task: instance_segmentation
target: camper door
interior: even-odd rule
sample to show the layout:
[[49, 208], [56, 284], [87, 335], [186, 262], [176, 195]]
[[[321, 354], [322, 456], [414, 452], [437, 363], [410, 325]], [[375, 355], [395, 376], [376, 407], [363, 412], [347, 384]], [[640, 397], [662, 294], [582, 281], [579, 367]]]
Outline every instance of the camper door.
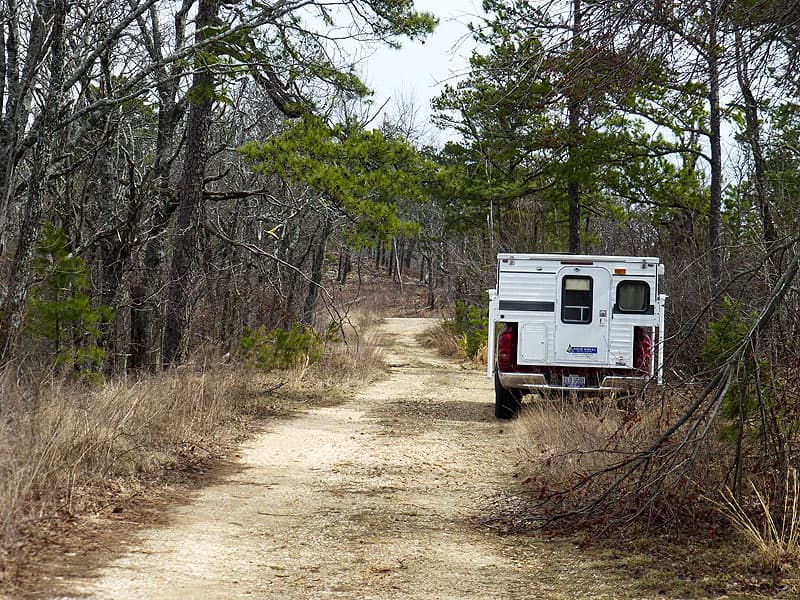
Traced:
[[555, 349], [555, 358], [557, 362], [575, 365], [599, 366], [607, 363], [609, 350], [610, 290], [610, 274], [606, 269], [595, 267], [570, 266], [562, 268], [558, 273], [557, 284], [558, 301], [556, 306]]

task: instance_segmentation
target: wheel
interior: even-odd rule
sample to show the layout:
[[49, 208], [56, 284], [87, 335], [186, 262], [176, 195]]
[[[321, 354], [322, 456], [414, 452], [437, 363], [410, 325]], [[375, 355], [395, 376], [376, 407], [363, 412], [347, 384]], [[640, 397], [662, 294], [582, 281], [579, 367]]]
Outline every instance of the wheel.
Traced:
[[495, 372], [494, 378], [495, 394], [495, 416], [499, 419], [511, 419], [515, 417], [520, 410], [522, 394], [521, 390], [508, 390], [501, 385], [498, 374]]

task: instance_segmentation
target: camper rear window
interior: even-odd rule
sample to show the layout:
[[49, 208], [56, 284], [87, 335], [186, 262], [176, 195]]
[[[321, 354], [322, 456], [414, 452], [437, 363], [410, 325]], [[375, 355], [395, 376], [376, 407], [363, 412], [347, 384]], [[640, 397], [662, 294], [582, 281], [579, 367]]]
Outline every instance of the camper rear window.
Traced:
[[568, 323], [579, 323], [583, 324], [592, 322], [592, 278], [584, 276], [565, 276], [562, 281], [561, 317], [563, 322]]
[[650, 288], [648, 283], [640, 281], [621, 281], [617, 287], [617, 309], [622, 313], [642, 313], [647, 311], [649, 307]]

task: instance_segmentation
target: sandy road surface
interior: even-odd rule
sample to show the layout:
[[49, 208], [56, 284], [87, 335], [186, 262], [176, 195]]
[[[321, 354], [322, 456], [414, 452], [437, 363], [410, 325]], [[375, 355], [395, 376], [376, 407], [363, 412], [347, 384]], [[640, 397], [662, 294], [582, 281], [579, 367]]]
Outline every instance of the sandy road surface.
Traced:
[[507, 485], [514, 452], [507, 453], [514, 431], [494, 419], [491, 385], [480, 370], [468, 370], [437, 357], [431, 349], [421, 347], [416, 336], [434, 323], [423, 319], [388, 319], [380, 329], [392, 375], [341, 406], [313, 410], [257, 437], [242, 449], [241, 469], [199, 492], [190, 504], [170, 509], [167, 525], [148, 530], [130, 544], [128, 553], [89, 577], [69, 583], [66, 598], [442, 598], [625, 598], [624, 583], [611, 579], [567, 547], [531, 537], [503, 536], [477, 527], [471, 518], [480, 515], [489, 498]]

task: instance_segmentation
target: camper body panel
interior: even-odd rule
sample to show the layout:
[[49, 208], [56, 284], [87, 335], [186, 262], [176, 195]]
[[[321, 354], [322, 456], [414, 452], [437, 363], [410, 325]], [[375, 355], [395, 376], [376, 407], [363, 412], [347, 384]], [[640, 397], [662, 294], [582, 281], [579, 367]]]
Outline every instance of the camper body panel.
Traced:
[[[623, 389], [642, 384], [654, 375], [661, 376], [664, 296], [659, 294], [659, 276], [663, 274], [663, 266], [656, 257], [626, 257], [558, 254], [499, 254], [498, 258], [497, 287], [489, 292], [489, 360], [487, 375], [496, 376], [500, 384], [519, 390], [532, 390], [536, 388], [598, 390]], [[504, 324], [502, 336], [513, 336], [512, 342], [497, 338], [499, 324]]]

